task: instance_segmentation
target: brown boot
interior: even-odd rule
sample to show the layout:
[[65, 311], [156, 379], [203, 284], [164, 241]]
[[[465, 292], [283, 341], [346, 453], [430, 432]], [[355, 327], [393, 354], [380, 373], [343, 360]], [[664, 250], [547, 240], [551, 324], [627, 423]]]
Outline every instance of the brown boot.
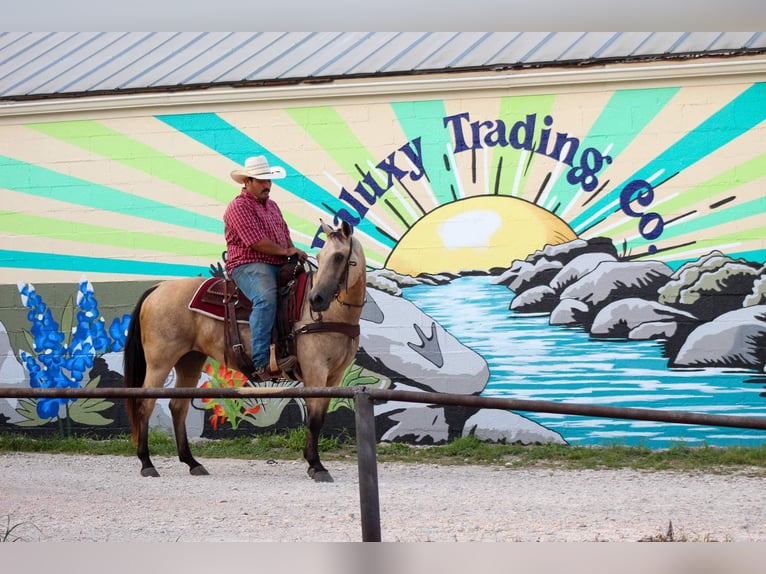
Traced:
[[271, 380], [276, 377], [271, 372], [267, 366], [263, 366], [254, 369], [252, 373], [248, 378], [254, 382], [266, 382]]

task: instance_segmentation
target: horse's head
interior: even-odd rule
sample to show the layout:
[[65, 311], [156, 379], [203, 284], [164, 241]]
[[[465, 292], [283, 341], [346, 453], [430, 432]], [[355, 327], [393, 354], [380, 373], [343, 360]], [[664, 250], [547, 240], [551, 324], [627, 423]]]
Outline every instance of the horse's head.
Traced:
[[335, 298], [342, 305], [360, 309], [364, 303], [364, 296], [366, 285], [366, 263], [361, 245], [352, 235], [353, 228], [344, 221], [337, 230], [320, 220], [321, 225], [327, 240], [317, 256], [318, 267], [308, 296], [312, 312], [325, 312]]

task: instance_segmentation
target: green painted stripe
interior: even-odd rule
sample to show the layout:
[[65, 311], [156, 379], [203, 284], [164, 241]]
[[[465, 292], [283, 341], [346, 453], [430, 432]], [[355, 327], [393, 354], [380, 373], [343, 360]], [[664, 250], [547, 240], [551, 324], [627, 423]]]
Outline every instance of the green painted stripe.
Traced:
[[[381, 161], [373, 157], [334, 108], [326, 106], [324, 107], [294, 108], [286, 111], [296, 123], [315, 141], [321, 146], [324, 151], [338, 163], [353, 180], [360, 181], [370, 169], [368, 161], [375, 165]], [[388, 202], [379, 201], [375, 203], [395, 218], [394, 211], [387, 202], [393, 204], [398, 212], [403, 215], [407, 213], [406, 209], [395, 195], [387, 192], [384, 196]], [[363, 199], [352, 189], [346, 189], [349, 193], [365, 205], [370, 204]], [[372, 172], [378, 184], [384, 183]], [[369, 191], [369, 195], [373, 195], [373, 191]]]
[[[684, 191], [676, 197], [663, 203], [656, 208], [665, 219], [670, 219], [675, 214], [683, 213], [689, 204], [707, 200], [725, 193], [730, 189], [732, 195], [736, 195], [736, 188], [766, 176], [766, 152], [740, 165], [734, 167], [710, 179]], [[680, 221], [667, 227], [663, 232], [663, 237], [671, 237], [685, 234], [698, 227], [697, 219]], [[734, 219], [739, 212], [732, 211], [732, 207], [727, 206], [719, 211], [715, 211], [706, 216], [708, 225], [713, 226], [727, 223]], [[634, 218], [610, 231], [610, 235], [614, 237], [622, 233], [632, 232], [638, 224], [638, 219]], [[760, 212], [766, 211], [766, 206], [761, 198], [760, 208], [757, 203], [750, 202], [750, 208]]]
[[165, 154], [147, 145], [94, 121], [88, 120], [30, 124], [26, 127], [150, 175], [155, 178], [159, 179], [222, 203], [228, 203], [233, 195], [232, 186], [219, 179], [197, 169], [193, 166]]
[[6, 211], [0, 211], [0, 231], [22, 235], [28, 235], [33, 232], [34, 236], [54, 239], [74, 241], [85, 244], [107, 245], [140, 250], [147, 250], [181, 255], [219, 258], [222, 248], [221, 244], [181, 239], [163, 235], [122, 230], [91, 224], [76, 223], [47, 217]]
[[[679, 91], [678, 87], [665, 88], [620, 90], [614, 93], [595, 122], [591, 127], [586, 137], [581, 140], [579, 148], [579, 155], [575, 156], [575, 166], [583, 150], [589, 148], [594, 148], [603, 154], [609, 147], [609, 157], [617, 158], [633, 141]], [[552, 189], [549, 205], [561, 202], [560, 212], [564, 211], [575, 198], [581, 186], [570, 184], [565, 177], [568, 170], [565, 170]], [[605, 182], [601, 180], [599, 187]], [[595, 176], [602, 180], [602, 176]], [[604, 165], [602, 171], [608, 166]]]
[[[526, 153], [523, 157], [524, 164], [519, 182], [518, 188], [514, 194], [514, 184], [519, 164], [522, 159], [522, 150], [518, 150], [510, 146], [506, 147], [496, 146], [493, 154], [491, 171], [489, 175], [491, 188], [489, 193], [493, 193], [496, 186], [499, 195], [509, 195], [522, 196], [527, 180], [527, 174], [534, 164], [538, 155], [534, 151]], [[536, 114], [536, 120], [535, 145], [539, 144], [539, 130], [544, 127], [543, 118], [550, 114], [556, 97], [550, 93], [543, 95], [503, 97], [500, 101], [500, 117], [505, 124], [506, 135], [517, 122], [526, 120], [527, 115]], [[496, 177], [501, 158], [502, 164], [499, 182]]]
[[455, 199], [452, 194], [453, 189], [457, 192], [458, 187], [456, 174], [446, 169], [444, 158], [448, 148], [453, 146], [451, 130], [443, 126], [446, 113], [443, 101], [439, 100], [428, 100], [429, 101], [394, 102], [390, 104], [409, 142], [420, 137], [424, 168], [427, 174], [428, 179], [439, 205], [450, 203]]
[[[175, 114], [155, 117], [181, 133], [240, 165], [244, 164], [246, 158], [255, 155], [264, 155], [270, 164], [284, 166], [288, 174], [286, 178], [280, 181], [280, 187], [292, 193], [303, 201], [310, 203], [328, 213], [336, 214], [340, 209], [346, 209], [347, 205], [278, 156], [215, 114], [209, 113]], [[387, 246], [393, 247], [396, 243], [383, 233], [371, 222], [363, 219], [357, 226], [359, 230]], [[306, 235], [312, 236], [322, 230], [315, 221]], [[291, 227], [295, 225], [296, 217], [288, 221]], [[306, 229], [305, 225], [299, 229]]]
[[[744, 229], [739, 229], [734, 233], [721, 236], [713, 236], [715, 226], [750, 217], [757, 213], [763, 213], [764, 200], [761, 198], [727, 209], [723, 217], [718, 212], [695, 218], [684, 225], [666, 227], [660, 238], [664, 241], [682, 235], [700, 231], [705, 232], [695, 239], [697, 244], [708, 244], [712, 242], [719, 244], [741, 243], [752, 238], [761, 239], [766, 236], [766, 227], [756, 227]], [[627, 241], [627, 248], [643, 247], [648, 244], [648, 240], [640, 237]]]
[[162, 203], [56, 172], [45, 168], [0, 155], [0, 186], [18, 192], [106, 211], [118, 213], [219, 234], [223, 234], [223, 223], [219, 220]]
[[179, 277], [200, 276], [209, 276], [209, 269], [205, 267], [164, 263], [77, 256], [35, 252], [0, 250], [0, 268], [60, 270], [64, 271], [87, 272], [156, 276], [175, 276]]
[[[766, 99], [766, 83], [756, 83], [748, 88], [670, 146], [648, 163], [640, 167], [636, 173], [627, 180], [615, 187], [622, 190], [629, 181], [642, 179], [647, 180], [655, 173], [662, 171], [665, 178], [683, 171], [760, 124], [766, 119], [766, 108], [763, 104]], [[577, 231], [586, 226], [589, 219], [613, 201], [612, 197], [606, 196], [596, 200], [588, 209], [577, 216], [570, 224]]]

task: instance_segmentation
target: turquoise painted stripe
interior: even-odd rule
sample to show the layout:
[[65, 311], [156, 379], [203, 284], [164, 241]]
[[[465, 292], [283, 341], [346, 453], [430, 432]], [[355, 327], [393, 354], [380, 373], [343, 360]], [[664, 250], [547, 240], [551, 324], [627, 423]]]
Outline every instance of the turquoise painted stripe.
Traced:
[[[622, 190], [628, 182], [638, 179], [646, 179], [663, 168], [663, 179], [683, 170], [755, 127], [766, 119], [766, 83], [757, 83], [746, 90], [642, 168], [615, 189]], [[600, 210], [617, 199], [617, 192], [602, 198], [576, 217], [570, 224], [577, 233], [586, 225], [586, 221]]]
[[[589, 131], [586, 137], [581, 140], [573, 166], [577, 166], [583, 150], [590, 148], [596, 149], [603, 154], [609, 145], [609, 157], [617, 158], [656, 115], [678, 92], [681, 88], [674, 87], [670, 88], [620, 90], [614, 93]], [[564, 172], [553, 187], [547, 207], [551, 208], [557, 203], [561, 204], [559, 213], [563, 212], [574, 199], [580, 188], [569, 183]], [[586, 195], [580, 197], [581, 202], [587, 199]]]
[[[270, 164], [284, 166], [288, 174], [286, 178], [280, 181], [280, 186], [306, 201], [321, 208], [325, 205], [334, 211], [349, 210], [347, 205], [305, 176], [300, 171], [224, 120], [214, 113], [160, 115], [155, 118], [240, 165], [244, 164], [246, 158], [255, 155], [264, 155]], [[364, 219], [358, 224], [357, 228], [376, 240], [389, 247], [394, 247], [395, 241], [385, 235], [372, 223]]]
[[209, 276], [208, 268], [195, 266], [131, 260], [123, 260], [33, 252], [5, 250], [0, 250], [0, 267], [7, 268], [26, 268], [69, 271], [158, 276], [173, 276], [184, 277], [204, 275]]
[[447, 115], [443, 101], [439, 100], [430, 100], [419, 102], [393, 102], [391, 106], [409, 142], [421, 137], [422, 162], [431, 187], [440, 206], [455, 200], [452, 194], [452, 188], [458, 194], [457, 174], [445, 168], [444, 156], [453, 144], [450, 130], [444, 127], [444, 119]]
[[0, 187], [23, 193], [102, 210], [214, 233], [223, 235], [223, 223], [216, 219], [175, 207], [171, 205], [148, 199], [74, 177], [59, 173], [52, 170], [0, 155]]
[[[729, 207], [724, 211], [711, 213], [692, 218], [688, 220], [669, 225], [664, 228], [662, 234], [662, 239], [666, 240], [706, 230], [733, 221], [744, 219], [758, 213], [763, 213], [766, 204], [762, 198], [758, 198], [751, 201]], [[642, 237], [638, 237], [627, 241], [627, 247], [637, 247], [645, 244], [647, 240]]]

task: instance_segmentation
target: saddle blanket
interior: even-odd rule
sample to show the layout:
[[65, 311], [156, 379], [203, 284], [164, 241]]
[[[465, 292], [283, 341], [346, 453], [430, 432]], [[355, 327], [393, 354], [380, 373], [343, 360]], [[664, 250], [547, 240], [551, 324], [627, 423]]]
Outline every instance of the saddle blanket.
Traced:
[[[194, 294], [188, 306], [190, 310], [197, 312], [215, 319], [223, 321], [225, 317], [224, 292], [224, 284], [225, 280], [219, 277], [211, 277], [203, 282]], [[252, 306], [250, 301], [237, 289], [238, 302], [236, 308], [237, 323], [248, 323], [249, 316]]]
[[[215, 319], [223, 321], [225, 317], [225, 309], [224, 300], [225, 294], [224, 289], [225, 279], [218, 277], [212, 277], [205, 280], [196, 291], [188, 305], [189, 309]], [[281, 306], [286, 305], [289, 311], [287, 319], [294, 322], [300, 318], [300, 312], [305, 294], [308, 274], [302, 273], [296, 277], [297, 287], [294, 292], [294, 301], [285, 301], [281, 300], [277, 303]], [[248, 323], [250, 313], [252, 309], [252, 302], [237, 288], [236, 293], [237, 301], [235, 312], [238, 323]]]

